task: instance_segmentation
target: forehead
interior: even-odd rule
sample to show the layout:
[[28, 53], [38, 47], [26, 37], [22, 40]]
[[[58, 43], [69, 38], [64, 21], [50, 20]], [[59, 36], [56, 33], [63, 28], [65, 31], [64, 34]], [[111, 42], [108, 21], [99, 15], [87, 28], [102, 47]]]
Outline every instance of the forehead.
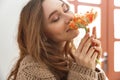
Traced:
[[45, 0], [42, 5], [43, 6], [44, 14], [47, 18], [48, 17], [50, 13], [57, 9], [61, 6], [62, 2], [63, 1], [57, 0]]

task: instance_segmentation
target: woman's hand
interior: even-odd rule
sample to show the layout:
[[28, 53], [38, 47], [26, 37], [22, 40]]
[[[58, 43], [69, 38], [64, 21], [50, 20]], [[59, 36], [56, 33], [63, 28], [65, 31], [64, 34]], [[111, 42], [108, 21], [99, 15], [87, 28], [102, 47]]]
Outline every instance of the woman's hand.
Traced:
[[96, 59], [99, 58], [102, 52], [101, 44], [99, 40], [96, 39], [96, 30], [97, 29], [93, 28], [93, 33], [91, 37], [88, 33], [87, 33], [84, 38], [83, 38], [76, 51], [75, 52], [74, 57], [77, 64], [80, 65], [90, 68], [94, 70], [95, 70], [96, 64]]
[[92, 36], [93, 37], [92, 42], [92, 46], [94, 46], [96, 54], [97, 52], [98, 54], [97, 59], [99, 59], [100, 58], [102, 54], [101, 41], [96, 38], [96, 27], [93, 27]]

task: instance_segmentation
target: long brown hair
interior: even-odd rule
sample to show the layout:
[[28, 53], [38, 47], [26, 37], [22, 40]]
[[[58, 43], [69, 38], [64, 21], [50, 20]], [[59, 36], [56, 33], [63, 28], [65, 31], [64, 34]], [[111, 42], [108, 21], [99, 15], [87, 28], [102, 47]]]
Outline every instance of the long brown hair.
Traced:
[[57, 46], [57, 43], [49, 39], [47, 39], [44, 33], [43, 27], [44, 27], [43, 21], [44, 17], [42, 5], [42, 2], [45, 0], [30, 0], [24, 8], [23, 8], [21, 12], [19, 25], [18, 32], [17, 43], [18, 41], [19, 49], [20, 49], [19, 58], [14, 68], [11, 72], [9, 76], [8, 75], [8, 80], [15, 80], [17, 75], [18, 70], [20, 65], [20, 63], [26, 55], [31, 55], [35, 61], [39, 62], [41, 60], [46, 64], [49, 66], [50, 70], [57, 74], [57, 76], [61, 79], [66, 76], [67, 76], [68, 69], [69, 65], [69, 57], [73, 58], [71, 49], [74, 48], [73, 43], [72, 41], [67, 41], [62, 55], [60, 54], [59, 49]]

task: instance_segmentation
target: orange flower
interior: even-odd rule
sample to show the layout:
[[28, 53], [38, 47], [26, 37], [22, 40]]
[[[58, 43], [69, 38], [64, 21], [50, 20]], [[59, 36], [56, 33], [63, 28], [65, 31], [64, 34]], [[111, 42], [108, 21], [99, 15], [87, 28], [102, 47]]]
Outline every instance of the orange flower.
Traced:
[[86, 15], [86, 19], [87, 17], [90, 23], [93, 21], [93, 14], [90, 14]]
[[74, 21], [71, 21], [69, 25], [71, 29], [78, 29], [78, 28], [75, 23]]
[[70, 28], [73, 29], [84, 28], [87, 33], [88, 29], [86, 26], [88, 26], [88, 24], [92, 23], [95, 18], [96, 18], [97, 12], [94, 13], [92, 9], [90, 12], [86, 12], [84, 15], [76, 14], [75, 14], [73, 19], [69, 24]]
[[90, 24], [96, 17], [97, 13], [98, 12], [93, 13], [93, 10], [90, 11], [92, 12], [88, 12], [86, 13], [86, 17], [89, 21]]

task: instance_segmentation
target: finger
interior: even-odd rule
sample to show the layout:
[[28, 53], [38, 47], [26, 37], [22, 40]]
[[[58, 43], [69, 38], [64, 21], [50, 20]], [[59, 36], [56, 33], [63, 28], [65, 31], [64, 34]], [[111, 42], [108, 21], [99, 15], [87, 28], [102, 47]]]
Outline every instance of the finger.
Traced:
[[95, 39], [96, 37], [96, 27], [93, 27], [92, 31], [92, 35]]
[[98, 60], [102, 55], [102, 48], [100, 47], [94, 47], [96, 53], [97, 51], [98, 55]]
[[86, 54], [91, 46], [91, 38], [89, 38], [83, 46], [83, 48], [81, 54], [86, 55]]
[[82, 49], [84, 44], [85, 44], [89, 37], [89, 33], [87, 33], [83, 39], [81, 41], [78, 47], [78, 51], [79, 49], [80, 53]]
[[96, 52], [92, 55], [91, 60], [95, 62], [97, 58], [97, 54], [98, 56], [97, 52]]
[[101, 41], [97, 39], [93, 39], [92, 37], [92, 46], [101, 46]]
[[91, 47], [86, 55], [86, 57], [87, 57], [91, 58], [94, 53], [95, 50], [94, 47]]

